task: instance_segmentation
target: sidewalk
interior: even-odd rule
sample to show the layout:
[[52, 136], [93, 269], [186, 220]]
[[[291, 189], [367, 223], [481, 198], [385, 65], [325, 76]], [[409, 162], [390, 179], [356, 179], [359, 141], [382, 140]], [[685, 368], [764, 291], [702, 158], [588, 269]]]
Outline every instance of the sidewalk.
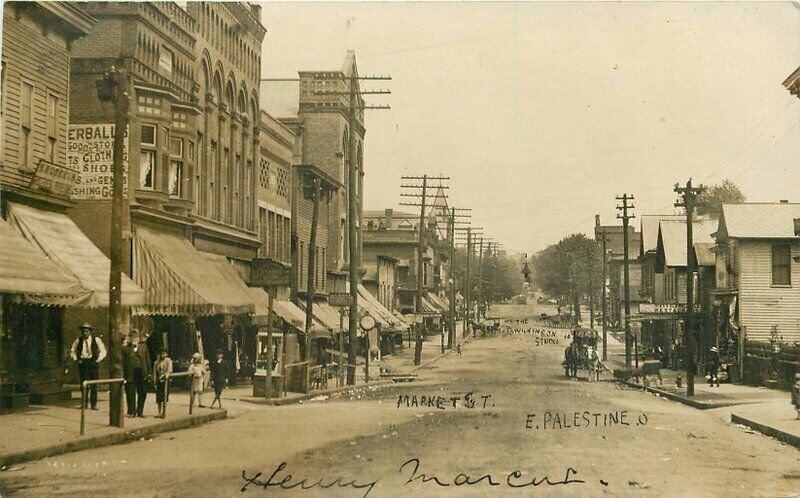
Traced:
[[[796, 412], [790, 402], [790, 393], [761, 387], [724, 383], [717, 387], [711, 387], [703, 375], [695, 375], [695, 395], [690, 397], [686, 395], [686, 373], [667, 369], [661, 369], [662, 383], [652, 378], [647, 388], [641, 383], [626, 381], [626, 385], [646, 390], [647, 392], [703, 410], [725, 408], [730, 412], [730, 422], [742, 425], [800, 448], [800, 420], [796, 420]], [[616, 340], [612, 341], [609, 335], [608, 350], [608, 361], [603, 362], [609, 370], [625, 368], [624, 344]], [[680, 372], [683, 386], [677, 388], [677, 377]]]
[[[455, 346], [451, 349], [446, 349], [446, 343], [444, 354], [441, 350], [441, 339], [437, 336], [431, 336], [422, 342], [421, 360], [420, 365], [414, 365], [414, 346], [413, 339], [409, 348], [407, 340], [404, 344], [404, 349], [400, 352], [382, 358], [381, 363], [382, 369], [391, 374], [402, 375], [415, 375], [417, 371], [445, 356], [450, 353], [455, 353]], [[460, 321], [456, 331], [456, 344], [462, 344], [462, 349], [465, 343], [469, 341], [470, 337], [463, 337]]]
[[[85, 435], [80, 436], [80, 401], [75, 392], [71, 401], [60, 405], [33, 405], [25, 409], [0, 416], [0, 434], [4, 434], [0, 442], [0, 468], [13, 464], [79, 450], [111, 445], [143, 438], [154, 434], [186, 428], [226, 418], [228, 414], [226, 410], [195, 407], [191, 416], [188, 412], [188, 393], [171, 393], [166, 419], [157, 418], [157, 409], [153, 392], [148, 395], [143, 418], [124, 418], [124, 428], [109, 427], [108, 422], [109, 415], [108, 392], [98, 392], [98, 411], [85, 410]], [[207, 403], [213, 399], [213, 392], [205, 402]]]

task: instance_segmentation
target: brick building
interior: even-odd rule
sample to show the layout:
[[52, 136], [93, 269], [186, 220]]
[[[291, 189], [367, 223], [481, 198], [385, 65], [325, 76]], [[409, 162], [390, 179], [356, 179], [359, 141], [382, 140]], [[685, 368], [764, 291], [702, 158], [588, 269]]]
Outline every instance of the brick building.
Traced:
[[[96, 146], [88, 130], [109, 133], [113, 119], [113, 107], [99, 104], [94, 83], [113, 63], [126, 69], [132, 77], [132, 93], [127, 145], [128, 154], [125, 227], [130, 241], [125, 252], [126, 271], [145, 291], [145, 305], [133, 308], [133, 325], [148, 335], [150, 348], [168, 347], [174, 358], [185, 361], [193, 352], [222, 349], [235, 359], [243, 329], [250, 326], [247, 315], [255, 309], [253, 301], [242, 288], [242, 279], [249, 279], [250, 263], [261, 245], [257, 232], [257, 205], [254, 169], [260, 158], [258, 111], [258, 85], [261, 41], [265, 32], [259, 21], [260, 9], [243, 3], [187, 3], [187, 10], [172, 2], [89, 2], [83, 7], [98, 20], [97, 29], [73, 46], [71, 102], [75, 149]], [[110, 184], [109, 154], [97, 158], [77, 157], [83, 172], [73, 195], [77, 205], [69, 213], [105, 253], [109, 247], [107, 224], [110, 214], [110, 193], [102, 185]]]
[[[387, 256], [397, 260], [397, 272], [396, 307], [403, 313], [414, 313], [416, 308], [418, 225], [420, 216], [387, 209], [383, 211], [368, 211], [364, 212], [363, 257], [364, 262], [375, 261], [378, 257]], [[423, 292], [435, 291], [435, 268], [436, 258], [432, 244], [427, 244], [423, 256]], [[428, 233], [435, 233], [436, 217], [431, 215], [428, 219]]]

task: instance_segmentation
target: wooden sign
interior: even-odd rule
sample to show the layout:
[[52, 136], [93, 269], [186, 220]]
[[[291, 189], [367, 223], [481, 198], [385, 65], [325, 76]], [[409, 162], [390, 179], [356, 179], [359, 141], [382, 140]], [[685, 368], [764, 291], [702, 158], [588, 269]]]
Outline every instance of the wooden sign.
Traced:
[[291, 266], [268, 258], [257, 258], [252, 260], [250, 280], [250, 285], [260, 287], [283, 287], [291, 285]]

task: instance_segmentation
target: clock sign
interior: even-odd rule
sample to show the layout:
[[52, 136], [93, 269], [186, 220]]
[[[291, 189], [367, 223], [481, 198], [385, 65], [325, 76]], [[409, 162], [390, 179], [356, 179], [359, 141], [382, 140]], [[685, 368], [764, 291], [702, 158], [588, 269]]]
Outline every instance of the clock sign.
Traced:
[[368, 331], [372, 330], [375, 326], [376, 325], [375, 321], [373, 317], [369, 315], [364, 315], [360, 320], [360, 326], [363, 330]]

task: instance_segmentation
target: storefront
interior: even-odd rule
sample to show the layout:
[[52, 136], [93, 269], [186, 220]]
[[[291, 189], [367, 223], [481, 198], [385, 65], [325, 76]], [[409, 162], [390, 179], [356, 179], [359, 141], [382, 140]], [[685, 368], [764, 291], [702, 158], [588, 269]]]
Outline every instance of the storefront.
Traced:
[[175, 370], [185, 370], [193, 353], [198, 352], [205, 358], [213, 357], [214, 351], [221, 348], [234, 373], [241, 368], [240, 342], [236, 339], [244, 337], [252, 326], [250, 316], [256, 309], [250, 296], [218, 260], [213, 259], [196, 249], [180, 231], [159, 230], [146, 224], [135, 225], [133, 247], [133, 279], [145, 290], [145, 304], [134, 308], [133, 322], [148, 338], [147, 343], [154, 355], [162, 346], [167, 348], [175, 364]]
[[[50, 268], [47, 279], [40, 286], [55, 286], [60, 274], [78, 283], [72, 286], [73, 296], [65, 301], [58, 297], [54, 302], [46, 293], [36, 298], [33, 294], [20, 302], [18, 297], [4, 304], [3, 321], [9, 349], [18, 353], [13, 360], [15, 370], [20, 376], [15, 382], [31, 393], [32, 401], [46, 403], [68, 399], [70, 393], [61, 387], [65, 383], [78, 383], [77, 371], [68, 360], [69, 349], [79, 333], [78, 326], [87, 321], [96, 327], [96, 335], [106, 342], [107, 338], [103, 332], [108, 322], [108, 284], [110, 261], [85, 235], [66, 214], [40, 209], [27, 205], [10, 202], [6, 205], [9, 224], [7, 235], [2, 238], [2, 245], [13, 243], [12, 232], [18, 233], [31, 248], [25, 256], [29, 262], [37, 261], [37, 267]], [[122, 306], [127, 307], [143, 303], [144, 291], [123, 274], [122, 279]], [[129, 314], [124, 313], [123, 333], [127, 330]], [[106, 375], [108, 366], [106, 362], [101, 364], [100, 375]]]
[[30, 391], [27, 386], [30, 375], [57, 376], [61, 367], [63, 344], [60, 324], [64, 307], [81, 298], [86, 292], [75, 277], [64, 271], [26, 240], [6, 222], [0, 218], [0, 362], [3, 366], [0, 381], [0, 405], [1, 409], [24, 407], [30, 400]]

